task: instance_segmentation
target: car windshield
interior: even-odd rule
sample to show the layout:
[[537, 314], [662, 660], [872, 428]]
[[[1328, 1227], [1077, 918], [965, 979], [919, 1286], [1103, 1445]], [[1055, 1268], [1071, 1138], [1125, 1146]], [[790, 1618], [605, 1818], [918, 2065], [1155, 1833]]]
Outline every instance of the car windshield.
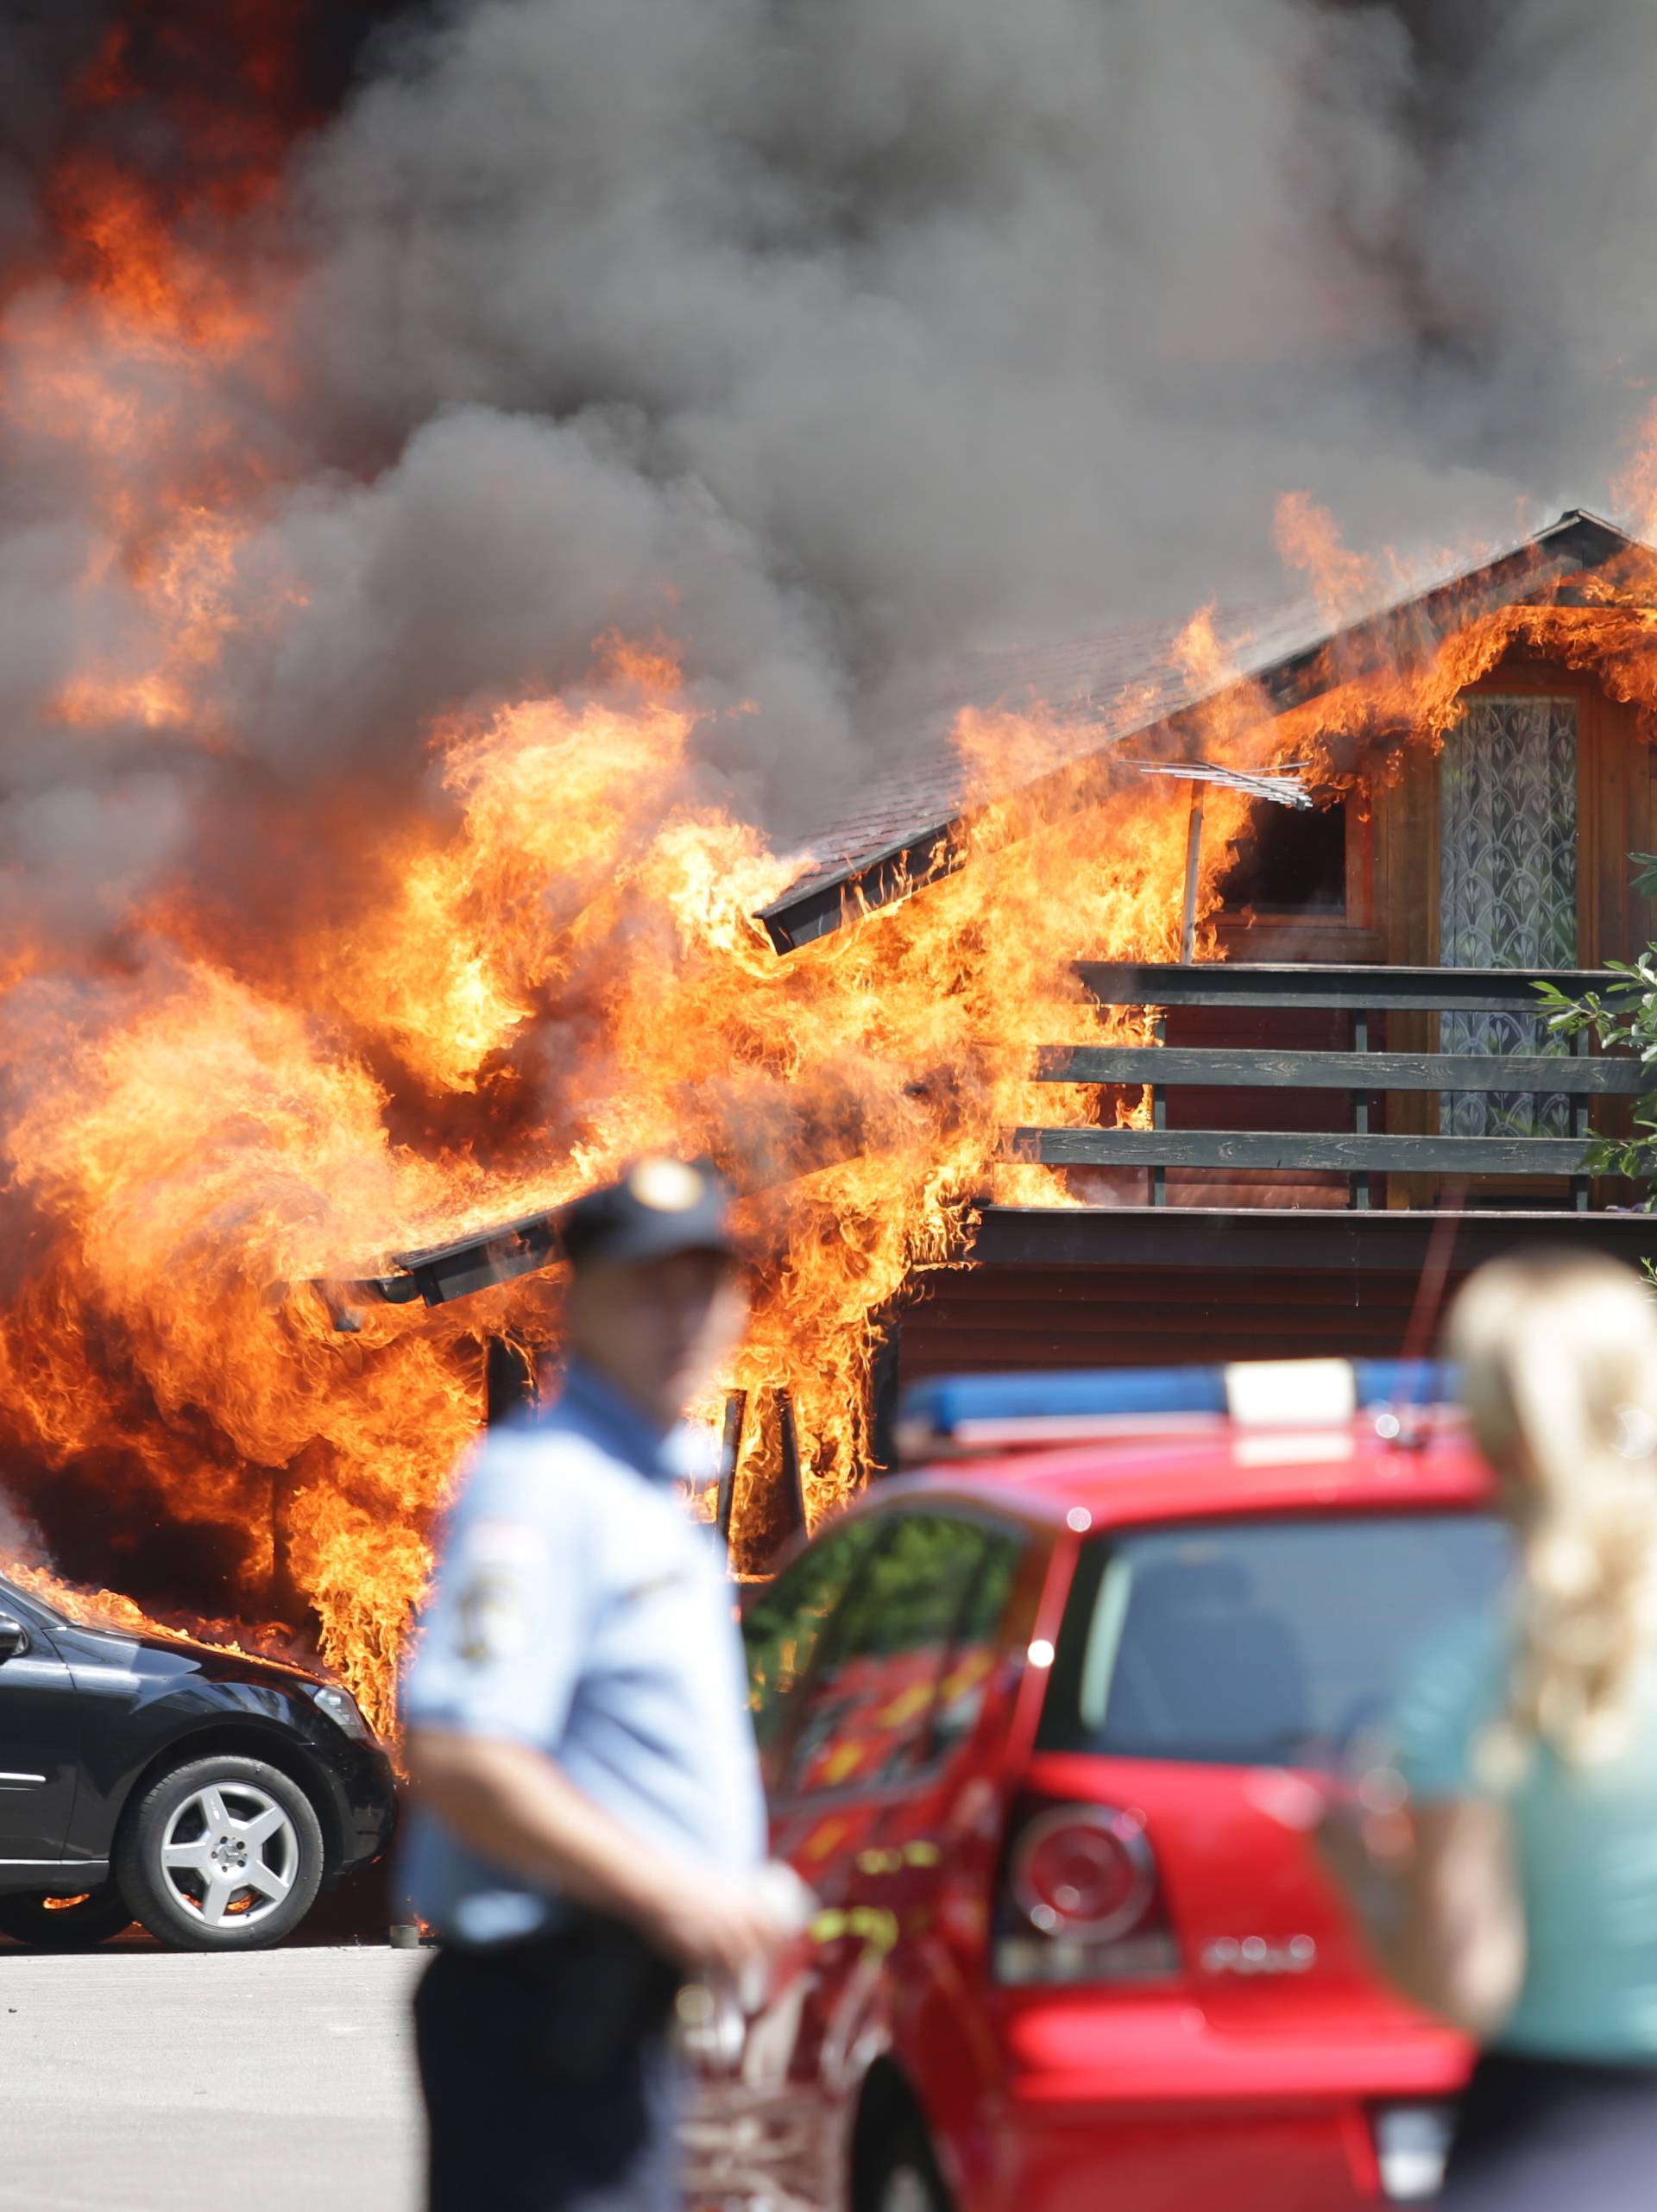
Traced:
[[1438, 1628], [1485, 1604], [1503, 1581], [1510, 1553], [1507, 1529], [1491, 1516], [1439, 1514], [1209, 1524], [1098, 1539], [1087, 1547], [1066, 1618], [1042, 1725], [1044, 1748], [1162, 1759], [1241, 1764], [1319, 1761], [1339, 1755], [1355, 1736], [1384, 1724], [1414, 1655]]

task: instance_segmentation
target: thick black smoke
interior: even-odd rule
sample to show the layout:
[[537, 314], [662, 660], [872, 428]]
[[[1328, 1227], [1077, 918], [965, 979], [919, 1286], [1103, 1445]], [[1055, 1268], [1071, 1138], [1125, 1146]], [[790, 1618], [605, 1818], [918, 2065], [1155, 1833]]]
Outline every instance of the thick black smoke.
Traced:
[[[1281, 492], [1310, 491], [1360, 547], [1503, 540], [1565, 503], [1602, 503], [1655, 359], [1657, 183], [1644, 91], [1657, 70], [1657, 15], [1629, 3], [1583, 15], [1558, 0], [1341, 5], [1321, 0], [479, 0], [438, 8], [302, 10], [308, 92], [280, 219], [265, 205], [235, 234], [243, 262], [267, 266], [285, 368], [263, 382], [243, 361], [202, 394], [163, 365], [126, 372], [154, 435], [131, 468], [135, 493], [199, 463], [205, 423], [224, 419], [268, 479], [222, 594], [217, 664], [199, 684], [202, 721], [234, 733], [241, 823], [257, 816], [247, 788], [293, 794], [361, 771], [394, 795], [416, 785], [430, 716], [455, 704], [580, 680], [603, 631], [671, 636], [709, 717], [704, 754], [738, 804], [787, 836], [808, 829], [880, 755], [892, 687], [969, 649], [1280, 589], [1271, 512]], [[107, 924], [189, 850], [233, 772], [149, 727], [83, 729], [69, 762], [50, 703], [87, 655], [141, 658], [147, 614], [117, 567], [90, 589], [107, 496], [97, 452], [12, 441], [0, 517], [1, 832], [28, 893]], [[0, 220], [13, 244], [35, 236], [53, 114], [106, 9], [53, 6], [14, 35]], [[161, 96], [98, 122], [139, 165], [180, 157]], [[150, 65], [164, 80], [179, 57], [141, 8]], [[12, 296], [23, 323], [51, 273]]]

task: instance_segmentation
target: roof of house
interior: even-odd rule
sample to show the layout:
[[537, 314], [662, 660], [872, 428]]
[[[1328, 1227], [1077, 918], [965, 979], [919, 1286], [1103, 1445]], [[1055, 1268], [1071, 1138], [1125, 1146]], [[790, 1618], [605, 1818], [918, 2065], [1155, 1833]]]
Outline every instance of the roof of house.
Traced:
[[1036, 763], [1020, 749], [1031, 783], [1132, 738], [1173, 727], [1244, 684], [1257, 687], [1279, 711], [1327, 690], [1352, 657], [1421, 652], [1481, 612], [1539, 595], [1566, 575], [1599, 565], [1636, 543], [1612, 525], [1577, 508], [1497, 557], [1426, 580], [1409, 596], [1333, 629], [1313, 602], [1216, 610], [1212, 619], [1216, 674], [1197, 667], [1177, 647], [1187, 622], [1161, 621], [1114, 626], [1058, 645], [979, 653], [949, 682], [903, 703], [885, 766], [865, 784], [847, 811], [810, 841], [802, 874], [759, 916], [782, 953], [833, 930], [855, 905], [877, 905], [952, 865], [965, 797], [966, 770], [952, 734], [961, 713], [1042, 709]]

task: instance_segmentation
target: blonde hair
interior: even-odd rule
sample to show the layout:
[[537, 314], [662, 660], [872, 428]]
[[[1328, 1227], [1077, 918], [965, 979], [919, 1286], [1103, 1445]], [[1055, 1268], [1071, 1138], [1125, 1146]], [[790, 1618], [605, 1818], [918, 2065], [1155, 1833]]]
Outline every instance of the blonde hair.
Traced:
[[1479, 1747], [1480, 1766], [1491, 1781], [1515, 1779], [1540, 1740], [1577, 1766], [1614, 1757], [1628, 1745], [1642, 1663], [1657, 1649], [1657, 1300], [1634, 1272], [1605, 1257], [1539, 1253], [1500, 1259], [1479, 1270], [1463, 1288], [1450, 1313], [1446, 1350], [1460, 1369], [1461, 1393], [1480, 1446], [1506, 1483], [1522, 1551], [1516, 1644], [1507, 1714]]

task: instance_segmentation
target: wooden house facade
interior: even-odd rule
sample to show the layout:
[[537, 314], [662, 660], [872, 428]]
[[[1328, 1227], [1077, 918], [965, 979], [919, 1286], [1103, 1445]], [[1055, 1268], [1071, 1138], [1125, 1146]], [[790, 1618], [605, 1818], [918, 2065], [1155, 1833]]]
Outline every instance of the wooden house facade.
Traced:
[[[1616, 695], [1591, 652], [1509, 650], [1446, 700], [1440, 744], [1377, 725], [1340, 755], [1304, 810], [1260, 802], [1222, 874], [1206, 959], [1125, 965], [1078, 942], [1074, 965], [1097, 1004], [1156, 1011], [1154, 1035], [1127, 1043], [1055, 1035], [1041, 1057], [1055, 1112], [1005, 1137], [1015, 1153], [1065, 1169], [1071, 1204], [985, 1206], [962, 1263], [917, 1272], [886, 1315], [873, 1406], [876, 1463], [891, 1464], [892, 1421], [904, 1385], [936, 1372], [1426, 1352], [1443, 1297], [1481, 1260], [1537, 1241], [1563, 1239], [1637, 1263], [1657, 1255], [1657, 1224], [1628, 1188], [1584, 1171], [1592, 1137], [1625, 1126], [1643, 1069], [1548, 1037], [1534, 983], [1550, 977], [1575, 995], [1657, 936], [1657, 904], [1635, 892], [1635, 856], [1657, 849], [1657, 759], [1637, 707]], [[1251, 627], [1257, 658], [1237, 679], [1270, 714], [1295, 712], [1359, 669], [1419, 667], [1471, 623], [1502, 611], [1637, 601], [1657, 555], [1577, 510], [1509, 551], [1332, 636], [1302, 622]], [[965, 844], [948, 803], [959, 765], [945, 734], [960, 700], [940, 698], [929, 745], [905, 750], [814, 867], [760, 916], [780, 957], [959, 863]], [[438, 1303], [549, 1264], [557, 1246], [553, 1218], [539, 1214], [445, 1247], [400, 1256], [395, 1274], [344, 1287], [355, 1296]], [[1078, 718], [1064, 772], [1112, 745], [1195, 757], [1213, 703], [1172, 694], [1137, 721]], [[1079, 657], [1085, 701], [1154, 695], [1154, 684], [1112, 636]], [[490, 1417], [509, 1411], [533, 1385], [524, 1354], [502, 1339], [488, 1347]], [[778, 1393], [778, 1528], [804, 1510], [789, 1399]], [[1149, 1127], [1076, 1112], [1079, 1085], [1150, 1095]], [[1517, 621], [1509, 633], [1548, 636], [1547, 623]]]
[[[1075, 1205], [985, 1209], [967, 1265], [919, 1276], [893, 1316], [882, 1399], [931, 1371], [1342, 1353], [1396, 1356], [1408, 1344], [1424, 1268], [1453, 1282], [1484, 1257], [1547, 1237], [1640, 1258], [1657, 1245], [1629, 1189], [1578, 1172], [1585, 1144], [1628, 1114], [1638, 1068], [1583, 1051], [1564, 1058], [1536, 1012], [1538, 975], [1580, 986], [1657, 935], [1657, 910], [1633, 890], [1634, 855], [1657, 848], [1653, 751], [1635, 707], [1614, 696], [1593, 671], [1528, 650], [1510, 652], [1466, 686], [1440, 747], [1374, 735], [1352, 748], [1339, 782], [1307, 813], [1262, 804], [1221, 888], [1218, 960], [1126, 967], [1077, 957], [1084, 981], [1100, 1003], [1158, 1009], [1155, 1043], [1112, 1047], [1055, 1037], [1043, 1060], [1056, 1106], [1044, 1125], [1008, 1133], [1024, 1156], [1067, 1169]], [[1249, 673], [1249, 683], [1284, 711], [1303, 704], [1355, 663], [1421, 655], [1458, 627], [1505, 606], [1563, 604], [1644, 551], [1609, 525], [1577, 511], [1500, 558]], [[950, 822], [925, 815], [869, 822], [865, 844], [801, 883], [764, 917], [783, 953], [927, 873], [950, 849]], [[1076, 1083], [1151, 1086], [1153, 1127], [1077, 1125]], [[1180, 709], [1136, 736], [1178, 734]]]

